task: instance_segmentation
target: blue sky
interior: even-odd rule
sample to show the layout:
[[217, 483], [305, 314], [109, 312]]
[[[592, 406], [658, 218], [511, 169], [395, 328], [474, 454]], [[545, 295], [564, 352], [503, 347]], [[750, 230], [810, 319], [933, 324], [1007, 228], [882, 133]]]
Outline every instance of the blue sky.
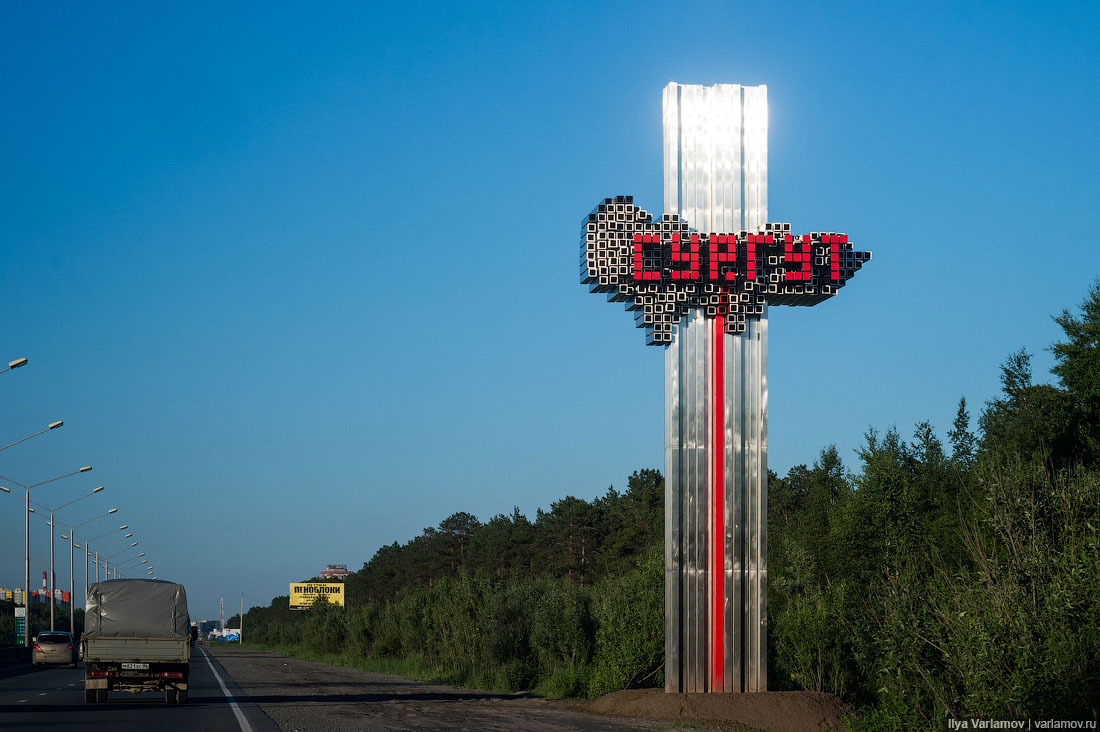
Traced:
[[[1049, 316], [1079, 304], [1100, 271], [1094, 233], [1099, 228], [1100, 6], [1092, 4], [548, 3], [394, 4], [111, 6], [4, 4], [0, 11], [0, 222], [0, 360], [29, 357], [29, 366], [0, 375], [0, 444], [63, 418], [65, 427], [0, 453], [0, 474], [30, 484], [90, 463], [94, 472], [38, 488], [34, 500], [57, 506], [101, 484], [107, 489], [57, 515], [75, 522], [115, 506], [163, 577], [187, 584], [195, 616], [216, 617], [218, 602], [260, 604], [333, 561], [358, 569], [381, 544], [406, 540], [458, 510], [487, 519], [516, 505], [529, 514], [568, 493], [590, 499], [637, 468], [663, 466], [663, 360], [624, 310], [577, 284], [580, 219], [604, 196], [630, 193], [649, 211], [661, 211], [661, 90], [668, 81], [769, 85], [769, 218], [803, 230], [841, 230], [875, 257], [837, 298], [811, 309], [771, 309], [769, 463], [780, 474], [835, 442], [849, 466], [868, 426], [910, 433], [925, 418], [945, 435], [961, 395], [977, 410], [998, 391], [999, 363], [1026, 346], [1042, 379], [1052, 362], [1046, 347], [1060, 335]], [[0, 586], [22, 582], [20, 501], [0, 495]], [[32, 581], [48, 563], [47, 529], [32, 523]]]

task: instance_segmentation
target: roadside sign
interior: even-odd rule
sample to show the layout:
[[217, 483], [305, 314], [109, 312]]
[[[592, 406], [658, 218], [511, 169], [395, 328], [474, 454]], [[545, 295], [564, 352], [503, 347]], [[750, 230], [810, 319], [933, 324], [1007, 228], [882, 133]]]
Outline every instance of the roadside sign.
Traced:
[[26, 638], [26, 607], [14, 607], [15, 615], [16, 646], [21, 646], [25, 644]]
[[307, 582], [305, 583], [290, 583], [289, 609], [307, 609], [321, 596], [327, 597], [327, 602], [344, 607], [344, 584], [339, 582], [333, 583]]

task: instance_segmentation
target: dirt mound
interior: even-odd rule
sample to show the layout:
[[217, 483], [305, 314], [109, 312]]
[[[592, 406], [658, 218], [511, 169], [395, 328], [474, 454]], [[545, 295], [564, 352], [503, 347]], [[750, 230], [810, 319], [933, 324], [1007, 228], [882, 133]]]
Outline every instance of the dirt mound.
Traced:
[[658, 688], [614, 692], [590, 703], [587, 710], [601, 714], [703, 725], [731, 726], [740, 725], [770, 732], [799, 732], [844, 731], [843, 717], [851, 711], [837, 696], [816, 692], [768, 692], [737, 694], [686, 694], [666, 693]]

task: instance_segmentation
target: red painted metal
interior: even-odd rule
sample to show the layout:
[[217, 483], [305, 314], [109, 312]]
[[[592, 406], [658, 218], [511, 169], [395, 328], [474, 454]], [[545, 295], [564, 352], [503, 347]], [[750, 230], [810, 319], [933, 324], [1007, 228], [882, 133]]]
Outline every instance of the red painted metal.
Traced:
[[712, 610], [711, 614], [712, 632], [712, 678], [711, 691], [723, 691], [724, 643], [724, 454], [725, 448], [724, 427], [724, 351], [725, 317], [720, 315], [714, 318], [713, 339], [712, 389], [713, 401], [712, 409], [713, 421], [712, 452], [714, 457], [713, 471], [712, 502], [713, 521], [712, 532]]

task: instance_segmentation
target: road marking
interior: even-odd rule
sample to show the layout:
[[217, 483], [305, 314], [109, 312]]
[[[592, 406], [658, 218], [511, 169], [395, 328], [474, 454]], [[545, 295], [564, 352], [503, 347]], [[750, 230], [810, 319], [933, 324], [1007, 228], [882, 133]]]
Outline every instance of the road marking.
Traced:
[[45, 696], [49, 693], [45, 692], [43, 692], [38, 694], [40, 696]]
[[216, 670], [212, 662], [208, 653], [203, 649], [203, 654], [213, 674], [225, 696], [229, 702], [242, 731], [243, 732], [254, 732], [234, 699], [230, 694], [222, 679]]
[[21, 699], [23, 700], [18, 700], [17, 704], [18, 703], [24, 703], [28, 701], [27, 699]]

